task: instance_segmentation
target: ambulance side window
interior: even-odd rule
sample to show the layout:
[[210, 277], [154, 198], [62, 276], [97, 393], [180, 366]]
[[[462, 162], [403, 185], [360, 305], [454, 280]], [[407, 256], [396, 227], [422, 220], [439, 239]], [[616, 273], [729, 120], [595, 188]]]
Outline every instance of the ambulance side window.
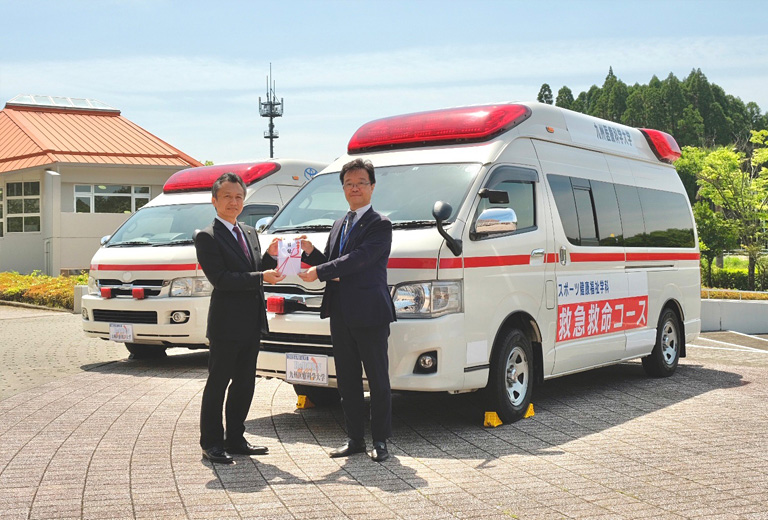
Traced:
[[271, 217], [277, 212], [278, 207], [274, 205], [253, 204], [246, 206], [238, 217], [238, 220], [250, 226], [255, 227], [257, 222], [264, 217]]
[[[535, 170], [526, 168], [509, 166], [501, 166], [494, 171], [484, 187], [491, 190], [504, 191], [508, 194], [509, 203], [492, 203], [486, 198], [480, 199], [473, 219], [470, 238], [474, 240], [522, 233], [536, 229], [535, 206], [535, 187], [539, 177]], [[515, 231], [498, 233], [490, 232], [477, 232], [476, 225], [478, 217], [486, 210], [492, 208], [509, 208], [513, 210], [516, 216], [517, 224]]]
[[[547, 178], [551, 187], [566, 236], [571, 244], [585, 246], [620, 246], [623, 242], [622, 223], [616, 191], [613, 183], [552, 174], [548, 174]], [[639, 222], [642, 229], [642, 215]]]

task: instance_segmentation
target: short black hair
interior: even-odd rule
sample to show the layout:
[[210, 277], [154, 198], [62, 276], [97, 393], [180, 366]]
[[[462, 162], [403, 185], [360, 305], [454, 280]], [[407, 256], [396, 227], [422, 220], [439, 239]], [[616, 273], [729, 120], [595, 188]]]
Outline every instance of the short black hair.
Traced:
[[369, 160], [365, 160], [358, 158], [343, 165], [340, 174], [340, 180], [343, 185], [344, 181], [344, 177], [347, 172], [351, 170], [360, 169], [364, 170], [368, 173], [369, 181], [373, 186], [375, 183], [375, 176], [374, 167]]
[[216, 199], [217, 194], [223, 183], [228, 182], [239, 184], [243, 191], [244, 196], [247, 192], [246, 187], [241, 177], [236, 174], [231, 172], [228, 172], [221, 175], [214, 183], [212, 187], [212, 196]]

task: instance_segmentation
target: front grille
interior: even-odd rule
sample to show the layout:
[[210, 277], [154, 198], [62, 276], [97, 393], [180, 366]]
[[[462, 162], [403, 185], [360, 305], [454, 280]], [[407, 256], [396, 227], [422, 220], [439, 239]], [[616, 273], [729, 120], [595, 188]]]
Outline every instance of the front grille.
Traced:
[[105, 310], [93, 310], [94, 321], [100, 322], [121, 323], [153, 324], [157, 324], [157, 312], [153, 311], [127, 311]]
[[273, 333], [267, 333], [262, 336], [261, 341], [261, 350], [269, 352], [280, 353], [297, 353], [327, 355], [332, 355], [331, 347], [332, 343], [330, 336], [301, 334]]

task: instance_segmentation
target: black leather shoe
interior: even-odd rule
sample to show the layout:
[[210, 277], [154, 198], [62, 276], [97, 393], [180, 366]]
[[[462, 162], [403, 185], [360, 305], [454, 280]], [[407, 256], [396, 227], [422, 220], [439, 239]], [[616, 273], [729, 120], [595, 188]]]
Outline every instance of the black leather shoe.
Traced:
[[243, 443], [233, 446], [227, 446], [226, 451], [232, 454], [257, 455], [264, 455], [268, 453], [268, 448], [263, 446], [256, 446], [251, 444], [246, 441], [241, 442]]
[[384, 442], [373, 442], [373, 448], [370, 453], [371, 459], [377, 462], [382, 462], [388, 459], [389, 455], [386, 443]]
[[334, 449], [329, 454], [331, 458], [344, 457], [357, 453], [361, 453], [365, 452], [366, 448], [365, 442], [361, 440], [348, 439], [346, 443], [338, 448]]
[[223, 448], [219, 447], [214, 447], [203, 450], [203, 457], [214, 463], [232, 464], [234, 460], [232, 456]]

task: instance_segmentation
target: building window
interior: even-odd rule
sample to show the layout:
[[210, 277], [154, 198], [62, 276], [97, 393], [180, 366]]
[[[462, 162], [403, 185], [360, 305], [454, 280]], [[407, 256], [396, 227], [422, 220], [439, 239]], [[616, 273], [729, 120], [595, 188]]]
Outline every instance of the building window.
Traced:
[[3, 192], [3, 188], [4, 187], [0, 186], [0, 238], [4, 237], [3, 236], [4, 230], [4, 215]]
[[114, 185], [75, 185], [74, 189], [75, 207], [75, 213], [130, 213], [142, 208], [150, 199], [150, 188], [146, 186]]
[[41, 230], [40, 217], [40, 182], [36, 181], [32, 182], [14, 182], [6, 184], [5, 198], [6, 208], [5, 220], [6, 222], [6, 229], [8, 233], [19, 232], [38, 232]]

